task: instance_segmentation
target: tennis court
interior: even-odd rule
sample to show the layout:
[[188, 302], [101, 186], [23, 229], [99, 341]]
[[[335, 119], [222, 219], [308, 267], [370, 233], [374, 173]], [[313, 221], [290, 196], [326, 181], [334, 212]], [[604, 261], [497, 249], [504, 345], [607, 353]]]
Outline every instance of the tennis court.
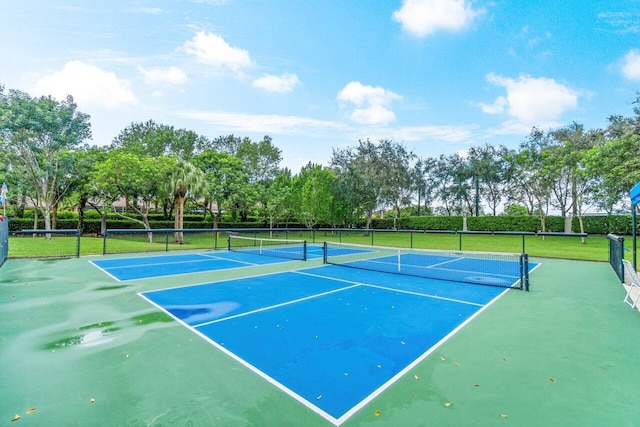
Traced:
[[[519, 256], [460, 253], [453, 255], [438, 251], [405, 250], [338, 244], [324, 245], [325, 261], [334, 265], [147, 292], [139, 294], [213, 345], [334, 424], [339, 425], [435, 349], [440, 344], [506, 291], [500, 287], [509, 288], [521, 280]], [[234, 256], [256, 257], [254, 244], [251, 250]], [[448, 277], [446, 281], [417, 276]], [[462, 276], [464, 282], [453, 281]], [[478, 286], [472, 283], [494, 286]]]
[[[236, 248], [232, 251], [224, 251], [187, 254], [175, 254], [105, 259], [90, 261], [93, 265], [116, 280], [121, 281], [207, 272], [236, 268], [251, 267], [300, 259], [307, 259], [322, 258], [322, 247], [315, 245], [303, 246], [288, 240], [289, 244], [285, 247], [272, 248], [266, 249], [254, 244]], [[261, 242], [265, 239], [250, 239], [251, 243], [257, 241]]]
[[417, 362], [430, 353], [434, 347], [505, 291], [501, 289], [462, 284], [443, 286], [439, 281], [413, 278], [328, 266], [317, 268], [144, 293], [144, 297], [209, 341], [215, 346], [268, 380], [335, 424], [339, 424]]
[[[91, 265], [110, 258], [60, 260], [9, 260], [2, 269], [0, 364], [12, 368], [0, 370], [0, 382], [12, 385], [0, 391], [0, 416], [7, 422], [20, 414], [20, 425], [190, 425], [259, 426], [492, 425], [634, 425], [633, 398], [640, 374], [628, 365], [640, 356], [637, 312], [624, 309], [624, 292], [607, 263], [550, 260], [532, 261], [531, 292], [515, 291], [501, 285], [488, 286], [376, 272], [365, 269], [323, 264], [321, 259], [281, 262], [120, 281]], [[399, 255], [370, 256], [358, 250], [334, 253], [340, 262], [370, 262], [373, 257], [393, 266]], [[459, 263], [429, 258], [429, 267]]]

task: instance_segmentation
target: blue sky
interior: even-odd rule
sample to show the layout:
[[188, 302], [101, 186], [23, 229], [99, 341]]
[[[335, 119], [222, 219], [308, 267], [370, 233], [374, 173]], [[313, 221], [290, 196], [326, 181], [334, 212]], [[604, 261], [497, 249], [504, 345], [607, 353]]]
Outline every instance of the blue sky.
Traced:
[[640, 1], [624, 0], [566, 2], [555, 0], [520, 1], [420, 0], [309, 0], [116, 0], [108, 2], [93, 0], [9, 1], [0, 10], [0, 85], [36, 96], [48, 94], [60, 99], [73, 94], [80, 110], [91, 115], [94, 145], [106, 145], [129, 123], [149, 120], [195, 131], [211, 138], [230, 134], [260, 140], [266, 134], [283, 153], [282, 165], [296, 172], [308, 161], [328, 165], [333, 149], [357, 145], [358, 139], [393, 139], [423, 158], [458, 152], [486, 143], [516, 148], [534, 126], [549, 130], [577, 121], [588, 129], [606, 126], [609, 114], [632, 115], [632, 103], [640, 86]]

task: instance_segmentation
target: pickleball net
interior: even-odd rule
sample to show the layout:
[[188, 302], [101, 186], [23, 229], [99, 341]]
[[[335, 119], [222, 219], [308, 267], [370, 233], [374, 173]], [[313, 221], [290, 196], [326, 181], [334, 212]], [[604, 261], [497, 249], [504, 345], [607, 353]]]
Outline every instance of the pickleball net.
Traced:
[[229, 234], [228, 239], [228, 251], [240, 252], [259, 255], [296, 260], [302, 260], [306, 261], [307, 257], [307, 244], [306, 240], [287, 239], [265, 238]]
[[527, 254], [521, 254], [435, 250], [381, 247], [330, 242], [324, 242], [324, 263], [359, 269], [458, 282], [518, 289], [529, 291], [529, 266]]

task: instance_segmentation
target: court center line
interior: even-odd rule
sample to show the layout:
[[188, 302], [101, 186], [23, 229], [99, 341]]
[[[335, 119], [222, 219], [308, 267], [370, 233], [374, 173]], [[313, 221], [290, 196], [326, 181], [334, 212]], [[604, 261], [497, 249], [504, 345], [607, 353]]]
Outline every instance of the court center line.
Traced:
[[[361, 282], [357, 282], [345, 279], [342, 279], [324, 276], [316, 274], [299, 271], [291, 271], [294, 273], [306, 275], [321, 278], [344, 282], [367, 287], [379, 288], [380, 289], [408, 294], [429, 298], [441, 300], [482, 307], [485, 305], [468, 301], [438, 296], [437, 295], [421, 293], [413, 291], [409, 291], [393, 288], [384, 287], [384, 286], [370, 284]], [[395, 274], [393, 273], [383, 273], [386, 274]]]
[[435, 295], [422, 293], [414, 291], [409, 291], [393, 288], [378, 285], [368, 284], [363, 285], [369, 287], [376, 288], [384, 290], [397, 292], [412, 295], [430, 298], [452, 302], [481, 307], [485, 306], [483, 304], [468, 301], [451, 298], [443, 297]]
[[198, 328], [212, 324], [257, 313], [293, 304], [307, 300], [313, 299], [334, 293], [344, 291], [349, 289], [359, 287], [363, 284], [354, 284], [354, 285], [317, 294], [281, 303], [266, 307], [263, 307], [259, 309], [253, 310], [235, 315], [222, 318], [198, 324], [191, 326], [194, 328]]

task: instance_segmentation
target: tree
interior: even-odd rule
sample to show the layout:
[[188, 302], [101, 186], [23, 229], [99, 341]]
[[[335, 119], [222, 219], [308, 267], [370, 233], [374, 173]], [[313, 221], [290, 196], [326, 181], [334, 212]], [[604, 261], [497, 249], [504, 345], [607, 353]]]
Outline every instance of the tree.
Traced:
[[[207, 189], [204, 207], [210, 212], [213, 223], [213, 227], [217, 229], [223, 211], [228, 209], [233, 211], [240, 203], [240, 199], [255, 200], [252, 195], [253, 189], [250, 187], [248, 175], [246, 174], [242, 160], [227, 153], [209, 149], [198, 155], [193, 159], [193, 163], [204, 172], [207, 185]], [[212, 211], [209, 201], [213, 201], [217, 208], [216, 212]]]
[[497, 207], [501, 204], [504, 194], [504, 185], [508, 178], [508, 171], [507, 164], [504, 157], [504, 151], [488, 144], [483, 146], [470, 148], [468, 154], [467, 163], [468, 161], [469, 174], [472, 180], [474, 192], [475, 207], [474, 211], [476, 216], [480, 214], [480, 203], [481, 197], [485, 199], [494, 217], [497, 212]]
[[272, 183], [267, 190], [268, 198], [266, 206], [266, 215], [269, 221], [269, 227], [272, 228], [275, 226], [277, 220], [282, 217], [286, 221], [293, 213], [293, 208], [290, 203], [293, 190], [293, 179], [291, 175], [291, 171], [287, 168], [278, 171]]
[[0, 86], [0, 131], [1, 149], [11, 157], [11, 162], [24, 173], [29, 182], [29, 189], [33, 191], [33, 200], [43, 215], [46, 229], [52, 229], [51, 211], [68, 191], [73, 173], [71, 151], [85, 140], [91, 137], [89, 116], [78, 111], [71, 95], [61, 102], [49, 97], [32, 98], [25, 93], [12, 90], [7, 94]]
[[[250, 182], [253, 186], [252, 192], [257, 195], [257, 200], [265, 214], [270, 210], [267, 205], [269, 197], [268, 189], [279, 169], [279, 164], [281, 160], [281, 151], [272, 144], [272, 140], [269, 136], [265, 136], [262, 141], [256, 143], [247, 138], [241, 139], [231, 135], [216, 139], [212, 142], [212, 146], [217, 150], [236, 157], [242, 160], [244, 168]], [[255, 202], [255, 199], [245, 199], [239, 199], [236, 208], [244, 222], [248, 219], [248, 211], [256, 206], [250, 202]]]
[[[100, 163], [94, 170], [92, 177], [97, 186], [97, 190], [106, 194], [117, 194], [124, 199], [128, 210], [135, 212], [141, 216], [141, 220], [125, 213], [119, 212], [114, 209], [116, 215], [141, 224], [146, 230], [151, 230], [148, 217], [153, 203], [157, 198], [166, 196], [166, 192], [164, 182], [175, 166], [175, 159], [165, 156], [156, 158], [148, 156], [140, 156], [120, 150], [111, 150], [104, 162]], [[148, 232], [149, 242], [152, 243], [152, 233]]]
[[448, 156], [442, 155], [438, 158], [435, 166], [433, 176], [435, 180], [436, 187], [435, 192], [438, 198], [443, 204], [442, 208], [447, 215], [473, 213], [474, 205], [474, 201], [470, 191], [471, 187], [469, 183], [469, 169], [463, 157], [456, 153]]
[[413, 165], [412, 164], [416, 157], [412, 152], [408, 152], [402, 145], [388, 140], [381, 140], [377, 146], [378, 157], [384, 160], [379, 163], [380, 169], [379, 184], [382, 188], [381, 196], [383, 203], [393, 207], [395, 211], [394, 222], [394, 228], [397, 227], [397, 220], [400, 216], [402, 207], [410, 206], [412, 199], [413, 189], [415, 188], [414, 179], [412, 172]]
[[300, 215], [307, 228], [311, 228], [319, 223], [330, 223], [333, 219], [333, 182], [335, 178], [331, 171], [311, 162], [302, 168], [300, 173], [294, 179], [293, 187], [300, 191]]
[[421, 216], [421, 204], [424, 204], [424, 215], [429, 214], [426, 212], [430, 212], [432, 203], [435, 201], [437, 185], [435, 172], [437, 165], [437, 159], [433, 158], [424, 158], [422, 159], [418, 159], [412, 171], [413, 176], [412, 181], [414, 185], [414, 191], [416, 192], [418, 199], [418, 206], [417, 215]]
[[115, 137], [111, 145], [111, 149], [122, 149], [128, 152], [136, 154], [157, 157], [164, 155], [176, 155], [179, 159], [187, 161], [210, 146], [208, 139], [192, 131], [184, 129], [176, 129], [172, 126], [154, 123], [153, 119], [143, 123], [132, 123]]
[[[204, 172], [191, 163], [173, 158], [175, 162], [168, 174], [167, 189], [169, 194], [173, 196], [175, 212], [174, 229], [182, 229], [184, 226], [184, 217], [185, 205], [187, 197], [192, 197], [197, 198], [206, 193], [206, 181]], [[183, 232], [174, 232], [174, 242], [180, 244], [184, 244], [184, 239]]]
[[544, 161], [542, 151], [546, 147], [543, 138], [543, 133], [539, 130], [534, 128], [528, 138], [520, 144], [520, 152], [511, 152], [507, 157], [513, 172], [511, 191], [512, 200], [521, 202], [528, 206], [531, 213], [539, 215], [542, 231], [546, 231], [546, 223], [551, 197], [552, 178], [547, 172], [547, 165]]
[[382, 187], [380, 183], [380, 174], [381, 164], [384, 160], [380, 158], [375, 145], [368, 140], [360, 140], [358, 146], [354, 148], [338, 149], [333, 150], [331, 165], [337, 172], [339, 188], [344, 191], [346, 202], [352, 209], [354, 213], [359, 212], [365, 213], [367, 217], [366, 229], [370, 228], [374, 212], [382, 205]]
[[83, 230], [84, 226], [84, 213], [88, 205], [95, 209], [102, 217], [101, 234], [104, 234], [106, 227], [106, 211], [117, 198], [117, 194], [108, 196], [97, 191], [92, 178], [92, 173], [96, 165], [103, 161], [107, 155], [107, 149], [103, 147], [90, 146], [86, 145], [80, 149], [74, 151], [74, 180], [70, 196], [74, 204], [78, 209], [78, 218], [77, 229]]

